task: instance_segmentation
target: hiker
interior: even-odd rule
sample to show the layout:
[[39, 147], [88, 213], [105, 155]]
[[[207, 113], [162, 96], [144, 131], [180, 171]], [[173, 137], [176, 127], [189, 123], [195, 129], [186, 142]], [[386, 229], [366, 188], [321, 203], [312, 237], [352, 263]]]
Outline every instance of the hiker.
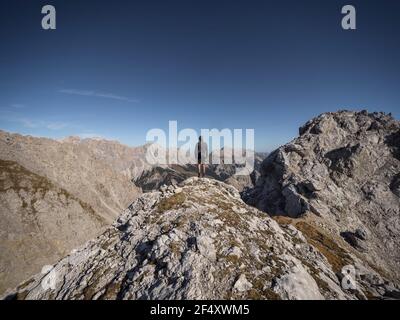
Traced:
[[198, 177], [204, 177], [205, 175], [205, 164], [208, 154], [208, 147], [206, 143], [202, 141], [202, 136], [199, 136], [199, 140], [197, 144], [196, 143], [195, 152], [197, 157], [198, 169]]

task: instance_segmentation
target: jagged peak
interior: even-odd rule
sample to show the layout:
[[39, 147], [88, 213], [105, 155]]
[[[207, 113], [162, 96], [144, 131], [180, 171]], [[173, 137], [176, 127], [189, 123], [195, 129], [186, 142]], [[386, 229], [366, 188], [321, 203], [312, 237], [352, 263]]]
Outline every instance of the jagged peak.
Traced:
[[[398, 175], [400, 168], [400, 122], [384, 112], [350, 111], [344, 110], [339, 112], [325, 113], [311, 120], [301, 127], [299, 137], [279, 148], [262, 162], [261, 176], [256, 187], [247, 195], [246, 201], [271, 214], [295, 217], [310, 216], [321, 219], [324, 226], [335, 238], [344, 240], [361, 255], [368, 265], [373, 265], [381, 270], [393, 280], [398, 283], [400, 259], [399, 224], [393, 223], [400, 215], [400, 205]], [[369, 234], [368, 239], [356, 235]], [[380, 296], [376, 291], [374, 296]]]
[[308, 133], [315, 134], [322, 134], [326, 132], [324, 129], [328, 123], [332, 125], [335, 124], [336, 126], [353, 133], [357, 132], [357, 130], [365, 131], [370, 130], [384, 129], [391, 130], [396, 128], [400, 128], [399, 122], [395, 120], [391, 113], [387, 114], [383, 112], [368, 112], [367, 110], [357, 111], [341, 110], [336, 112], [326, 112], [308, 121], [306, 124], [299, 128], [299, 132], [300, 136]]

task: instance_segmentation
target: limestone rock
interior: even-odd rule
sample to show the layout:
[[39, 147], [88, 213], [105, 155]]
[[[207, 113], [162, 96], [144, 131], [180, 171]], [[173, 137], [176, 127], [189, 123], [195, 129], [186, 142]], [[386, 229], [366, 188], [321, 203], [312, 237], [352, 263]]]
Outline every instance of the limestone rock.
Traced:
[[252, 284], [247, 280], [245, 275], [243, 274], [241, 274], [238, 279], [235, 283], [234, 285], [234, 289], [238, 290], [240, 292], [244, 292], [249, 290], [252, 288]]
[[244, 203], [236, 189], [224, 183], [208, 179], [189, 178], [180, 184], [181, 193], [168, 193], [157, 191], [146, 193], [140, 197], [101, 235], [75, 250], [43, 273], [38, 274], [8, 293], [4, 298], [11, 299], [283, 299], [318, 299], [339, 297], [345, 299], [356, 299], [355, 294], [342, 289], [331, 264], [315, 249], [310, 252], [310, 245], [295, 227], [282, 228], [266, 214]]
[[256, 187], [248, 192], [244, 198], [246, 202], [270, 214], [297, 218], [311, 215], [323, 225], [336, 241], [341, 242], [340, 233], [344, 234], [347, 242], [358, 250], [364, 252], [363, 260], [377, 270], [383, 270], [395, 281], [400, 281], [400, 179], [400, 123], [390, 115], [379, 113], [340, 111], [332, 113], [325, 113], [309, 121], [299, 130], [300, 136], [270, 154], [261, 165], [261, 176], [256, 183]]
[[320, 292], [317, 284], [315, 281], [306, 271], [299, 263], [293, 267], [288, 273], [280, 277], [275, 279], [274, 291], [281, 295], [283, 299], [294, 300], [320, 300], [324, 299]]

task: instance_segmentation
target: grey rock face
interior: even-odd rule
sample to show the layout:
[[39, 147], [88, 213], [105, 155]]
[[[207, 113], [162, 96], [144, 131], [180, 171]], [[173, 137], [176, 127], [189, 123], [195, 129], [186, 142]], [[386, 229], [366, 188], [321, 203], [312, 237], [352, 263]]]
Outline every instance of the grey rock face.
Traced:
[[116, 142], [99, 140], [71, 138], [62, 141], [12, 134], [0, 131], [0, 247], [0, 294], [6, 289], [14, 286], [25, 278], [39, 271], [42, 265], [53, 263], [62, 257], [73, 248], [101, 233], [106, 225], [110, 225], [120, 213], [140, 194], [140, 190], [129, 181], [148, 167], [142, 161], [145, 148], [129, 148]]
[[127, 209], [103, 234], [72, 252], [56, 264], [45, 268], [43, 273], [35, 276], [7, 294], [4, 298], [11, 299], [226, 299], [357, 299], [355, 294], [342, 288], [330, 262], [314, 247], [308, 243], [302, 233], [293, 226], [280, 227], [278, 223], [256, 208], [246, 205], [241, 199], [238, 191], [231, 186], [214, 180], [191, 178], [184, 181], [180, 186], [144, 194]]
[[245, 201], [272, 215], [282, 215], [292, 217], [299, 217], [310, 214], [319, 217], [326, 230], [338, 238], [341, 233], [346, 232], [346, 239], [351, 245], [364, 252], [364, 258], [390, 275], [395, 280], [400, 280], [400, 199], [399, 195], [400, 149], [400, 122], [383, 113], [377, 113], [341, 111], [334, 113], [326, 113], [308, 122], [299, 130], [300, 136], [272, 153], [262, 164], [260, 177], [255, 188], [245, 196]]
[[0, 293], [15, 286], [27, 277], [40, 271], [43, 265], [56, 262], [60, 258], [89, 239], [98, 235], [108, 224], [102, 217], [95, 212], [91, 206], [45, 178], [31, 172], [14, 162], [0, 160], [0, 219], [1, 223], [0, 234]]
[[357, 230], [356, 228], [355, 235], [356, 237], [362, 240], [367, 240], [367, 232], [366, 230], [362, 228], [358, 228]]
[[304, 300], [320, 300], [324, 299], [319, 290], [318, 286], [316, 282], [312, 277], [300, 264], [296, 264], [289, 273], [279, 278], [276, 282], [274, 286], [275, 290], [280, 293], [283, 299], [291, 300], [295, 299]]
[[368, 249], [366, 245], [357, 235], [357, 234], [352, 232], [346, 231], [347, 232], [342, 232], [341, 235], [351, 246], [360, 251], [363, 252], [367, 251]]

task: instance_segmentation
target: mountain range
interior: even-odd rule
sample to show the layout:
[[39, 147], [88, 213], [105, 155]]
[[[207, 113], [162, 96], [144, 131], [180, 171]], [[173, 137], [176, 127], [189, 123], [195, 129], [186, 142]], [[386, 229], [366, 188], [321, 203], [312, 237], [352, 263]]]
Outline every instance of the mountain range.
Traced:
[[[0, 289], [6, 299], [394, 299], [400, 298], [400, 239], [400, 122], [385, 113], [339, 111], [320, 115], [301, 127], [297, 138], [268, 155], [257, 154], [254, 171], [243, 177], [233, 175], [236, 164], [209, 165], [206, 179], [197, 179], [195, 165], [150, 166], [143, 160], [147, 146], [132, 148], [111, 141], [71, 138], [61, 141], [23, 136], [0, 132], [1, 171], [0, 194], [2, 222], [0, 233], [2, 246], [0, 262], [2, 276]], [[348, 286], [345, 270], [352, 270], [352, 286]]]

